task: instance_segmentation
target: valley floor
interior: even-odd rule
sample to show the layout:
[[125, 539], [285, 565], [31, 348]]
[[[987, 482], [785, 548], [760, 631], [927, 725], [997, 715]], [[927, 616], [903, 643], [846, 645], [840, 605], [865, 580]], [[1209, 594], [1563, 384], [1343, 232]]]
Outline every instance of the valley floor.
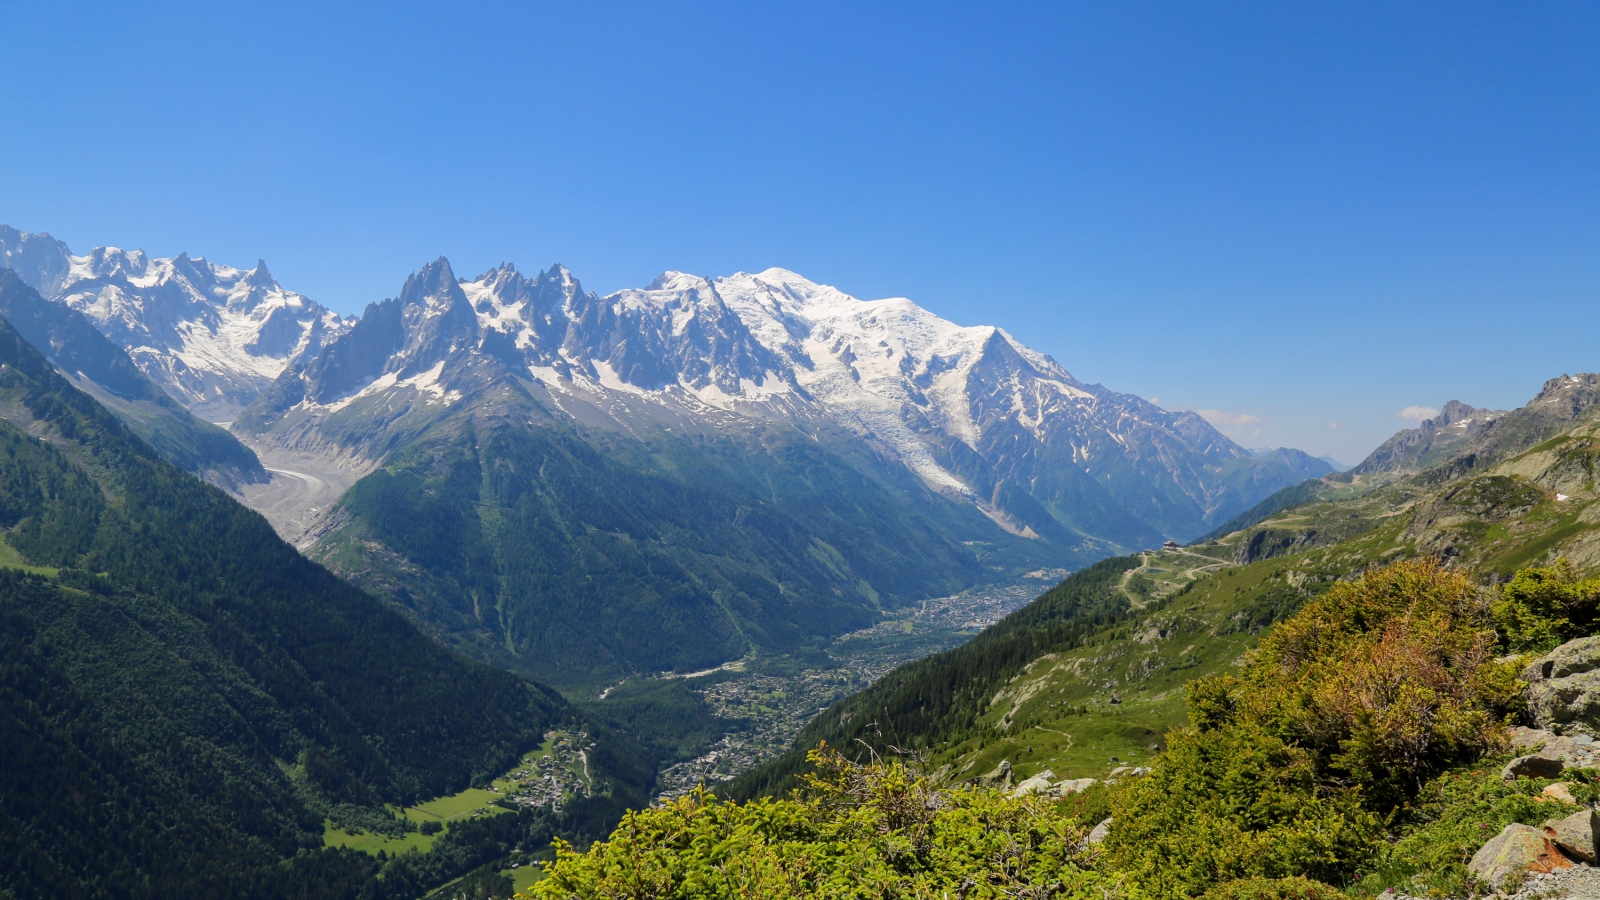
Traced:
[[[666, 768], [659, 777], [660, 801], [683, 795], [699, 785], [723, 782], [788, 749], [803, 726], [834, 702], [864, 688], [902, 663], [955, 647], [1022, 606], [1067, 574], [1064, 570], [1042, 570], [1019, 582], [983, 588], [960, 596], [931, 599], [871, 627], [838, 638], [827, 649], [827, 662], [820, 657], [789, 665], [751, 658], [729, 667], [689, 676], [690, 686], [723, 718], [749, 722], [749, 730], [728, 732], [701, 755]], [[684, 678], [663, 672], [655, 678]]]

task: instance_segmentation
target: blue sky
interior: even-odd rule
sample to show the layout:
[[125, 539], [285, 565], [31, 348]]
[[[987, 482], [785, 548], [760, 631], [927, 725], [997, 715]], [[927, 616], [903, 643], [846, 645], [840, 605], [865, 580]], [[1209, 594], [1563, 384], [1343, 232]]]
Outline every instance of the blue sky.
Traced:
[[1457, 398], [1477, 405], [1520, 406], [1549, 376], [1600, 369], [1594, 334], [1600, 273], [1600, 7], [1593, 4], [1409, 3], [788, 4], [694, 3], [74, 4], [0, 0], [0, 222], [61, 237], [78, 252], [101, 243], [248, 265], [263, 256], [281, 282], [346, 313], [396, 291], [408, 272], [441, 253], [469, 275], [507, 259], [530, 271], [560, 260], [598, 292], [642, 285], [665, 268], [714, 275], [781, 265], [864, 298], [904, 295], [961, 324], [998, 324], [1086, 379], [1181, 407], [1218, 411], [1221, 427], [1247, 446], [1290, 445], [1354, 462], [1405, 422], [1396, 413]]

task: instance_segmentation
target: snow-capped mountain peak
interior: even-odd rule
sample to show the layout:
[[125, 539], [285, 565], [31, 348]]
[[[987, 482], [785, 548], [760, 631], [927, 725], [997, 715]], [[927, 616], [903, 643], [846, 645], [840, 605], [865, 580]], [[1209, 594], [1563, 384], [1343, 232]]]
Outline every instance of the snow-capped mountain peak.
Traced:
[[[969, 502], [1015, 533], [1074, 543], [1089, 535], [1124, 547], [1160, 535], [1195, 535], [1282, 485], [1250, 468], [1258, 461], [1191, 412], [1169, 412], [1139, 398], [1078, 381], [1065, 367], [995, 325], [956, 325], [904, 297], [864, 300], [781, 267], [714, 278], [668, 270], [641, 288], [597, 296], [559, 263], [530, 276], [505, 262], [473, 279], [458, 278], [444, 257], [418, 269], [394, 298], [369, 305], [360, 320], [345, 320], [278, 283], [263, 260], [244, 270], [181, 254], [168, 259], [107, 246], [77, 257], [55, 238], [0, 226], [0, 261], [45, 295], [82, 312], [159, 385], [206, 419], [228, 419], [253, 400], [248, 428], [259, 435], [280, 427], [299, 435], [341, 420], [338, 440], [403, 419], [420, 404], [433, 410], [477, 395], [488, 379], [514, 379], [552, 415], [578, 409], [591, 425], [609, 418], [633, 432], [639, 418], [717, 429], [739, 420], [787, 422], [814, 437], [848, 432], [889, 465], [897, 464], [937, 492]], [[1313, 473], [1293, 471], [1287, 484]]]
[[[1145, 401], [1078, 381], [1066, 368], [996, 326], [958, 326], [903, 297], [863, 300], [781, 268], [714, 278], [667, 270], [646, 286], [597, 297], [559, 264], [528, 278], [505, 263], [471, 281], [454, 279], [445, 260], [437, 260], [410, 278], [401, 295], [405, 321], [395, 321], [392, 354], [362, 353], [375, 367], [357, 378], [338, 346], [311, 368], [342, 372], [339, 378], [317, 378], [305, 395], [326, 410], [390, 385], [399, 390], [426, 370], [439, 384], [451, 385], [451, 366], [437, 372], [427, 367], [472, 347], [556, 395], [641, 397], [684, 410], [709, 407], [743, 416], [806, 423], [831, 420], [941, 493], [971, 500], [997, 521], [1021, 533], [1051, 529], [1049, 509], [1073, 496], [1105, 494], [1097, 479], [1136, 470], [1163, 497], [1153, 515], [1201, 520], [1232, 502], [1216, 475], [1228, 462], [1249, 456], [1193, 414], [1167, 412]], [[340, 344], [387, 346], [365, 322]], [[1131, 487], [1120, 497], [1104, 496], [1092, 503], [1144, 503]], [[1023, 504], [1019, 489], [1045, 507]]]
[[252, 269], [237, 269], [183, 253], [171, 258], [153, 258], [142, 251], [100, 246], [81, 256], [72, 255], [66, 245], [45, 235], [31, 235], [0, 225], [0, 251], [6, 262], [47, 299], [62, 302], [87, 316], [100, 331], [122, 346], [145, 374], [203, 419], [227, 420], [253, 400], [294, 360], [316, 355], [326, 343], [345, 331], [351, 324], [302, 295], [280, 287], [262, 260]]

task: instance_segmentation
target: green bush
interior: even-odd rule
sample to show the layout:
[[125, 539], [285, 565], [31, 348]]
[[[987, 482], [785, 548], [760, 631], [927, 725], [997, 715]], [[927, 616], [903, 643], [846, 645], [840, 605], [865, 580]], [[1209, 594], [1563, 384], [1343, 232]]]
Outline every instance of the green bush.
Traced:
[[783, 898], [988, 898], [1028, 896], [1101, 899], [1138, 896], [1096, 868], [1096, 852], [1081, 845], [1086, 830], [1046, 797], [1010, 797], [986, 788], [937, 791], [897, 762], [856, 765], [834, 752], [813, 752], [810, 760], [822, 774], [810, 776], [808, 789], [787, 799], [731, 803], [700, 791], [655, 809], [629, 814], [608, 840], [581, 854], [561, 843], [547, 877], [533, 886], [530, 897], [548, 900], [587, 898]]
[[1280, 878], [1252, 878], [1236, 880], [1213, 888], [1203, 896], [1203, 900], [1349, 900], [1345, 894], [1327, 885], [1301, 877]]
[[1328, 791], [1318, 780], [1313, 753], [1288, 744], [1255, 723], [1242, 723], [1217, 730], [1183, 729], [1170, 733], [1167, 753], [1150, 774], [1135, 781], [1115, 797], [1115, 823], [1106, 845], [1111, 864], [1156, 898], [1199, 897], [1219, 882], [1237, 879], [1280, 879], [1299, 874], [1339, 881], [1369, 857], [1380, 831], [1377, 816], [1364, 808], [1354, 791]]
[[1579, 580], [1571, 562], [1563, 558], [1550, 567], [1525, 569], [1517, 572], [1492, 605], [1492, 615], [1507, 647], [1516, 652], [1542, 653], [1568, 640], [1591, 633], [1594, 629], [1600, 600], [1600, 579]]

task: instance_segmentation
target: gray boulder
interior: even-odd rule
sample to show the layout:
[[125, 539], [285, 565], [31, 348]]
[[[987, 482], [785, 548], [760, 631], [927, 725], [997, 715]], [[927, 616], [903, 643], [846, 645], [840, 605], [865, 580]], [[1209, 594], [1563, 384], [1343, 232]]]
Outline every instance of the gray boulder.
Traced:
[[1513, 748], [1523, 754], [1532, 754], [1561, 760], [1567, 768], [1580, 767], [1600, 767], [1600, 743], [1596, 743], [1591, 735], [1582, 733], [1565, 736], [1541, 729], [1531, 729], [1515, 725], [1508, 731]]
[[972, 783], [980, 786], [1007, 789], [1011, 788], [1014, 783], [1012, 768], [1009, 760], [1001, 760], [995, 768], [989, 772], [972, 779]]
[[1052, 771], [1047, 770], [1021, 781], [1012, 792], [1012, 796], [1020, 796], [1047, 791], [1051, 786], [1054, 775]]
[[1064, 780], [1052, 786], [1050, 792], [1053, 796], [1062, 797], [1071, 794], [1081, 793], [1096, 784], [1097, 780], [1093, 778], [1081, 778]]
[[1539, 778], [1557, 778], [1566, 766], [1561, 759], [1540, 754], [1517, 757], [1504, 767], [1501, 774], [1502, 780], [1511, 781], [1518, 777]]
[[1498, 891], [1519, 885], [1531, 874], [1547, 873], [1569, 868], [1574, 865], [1542, 830], [1518, 823], [1513, 823], [1479, 849], [1467, 866], [1469, 871], [1478, 879]]
[[1085, 839], [1085, 843], [1089, 845], [1095, 845], [1101, 843], [1108, 837], [1110, 828], [1114, 820], [1113, 818], [1107, 818], [1096, 825], [1089, 833]]
[[1592, 864], [1600, 860], [1600, 854], [1597, 850], [1596, 835], [1600, 833], [1600, 816], [1592, 810], [1581, 810], [1560, 820], [1547, 820], [1541, 827], [1547, 837], [1571, 857]]
[[1600, 635], [1567, 642], [1525, 668], [1521, 678], [1530, 685], [1526, 690], [1530, 713], [1539, 728], [1559, 734], [1590, 732], [1600, 727]]

